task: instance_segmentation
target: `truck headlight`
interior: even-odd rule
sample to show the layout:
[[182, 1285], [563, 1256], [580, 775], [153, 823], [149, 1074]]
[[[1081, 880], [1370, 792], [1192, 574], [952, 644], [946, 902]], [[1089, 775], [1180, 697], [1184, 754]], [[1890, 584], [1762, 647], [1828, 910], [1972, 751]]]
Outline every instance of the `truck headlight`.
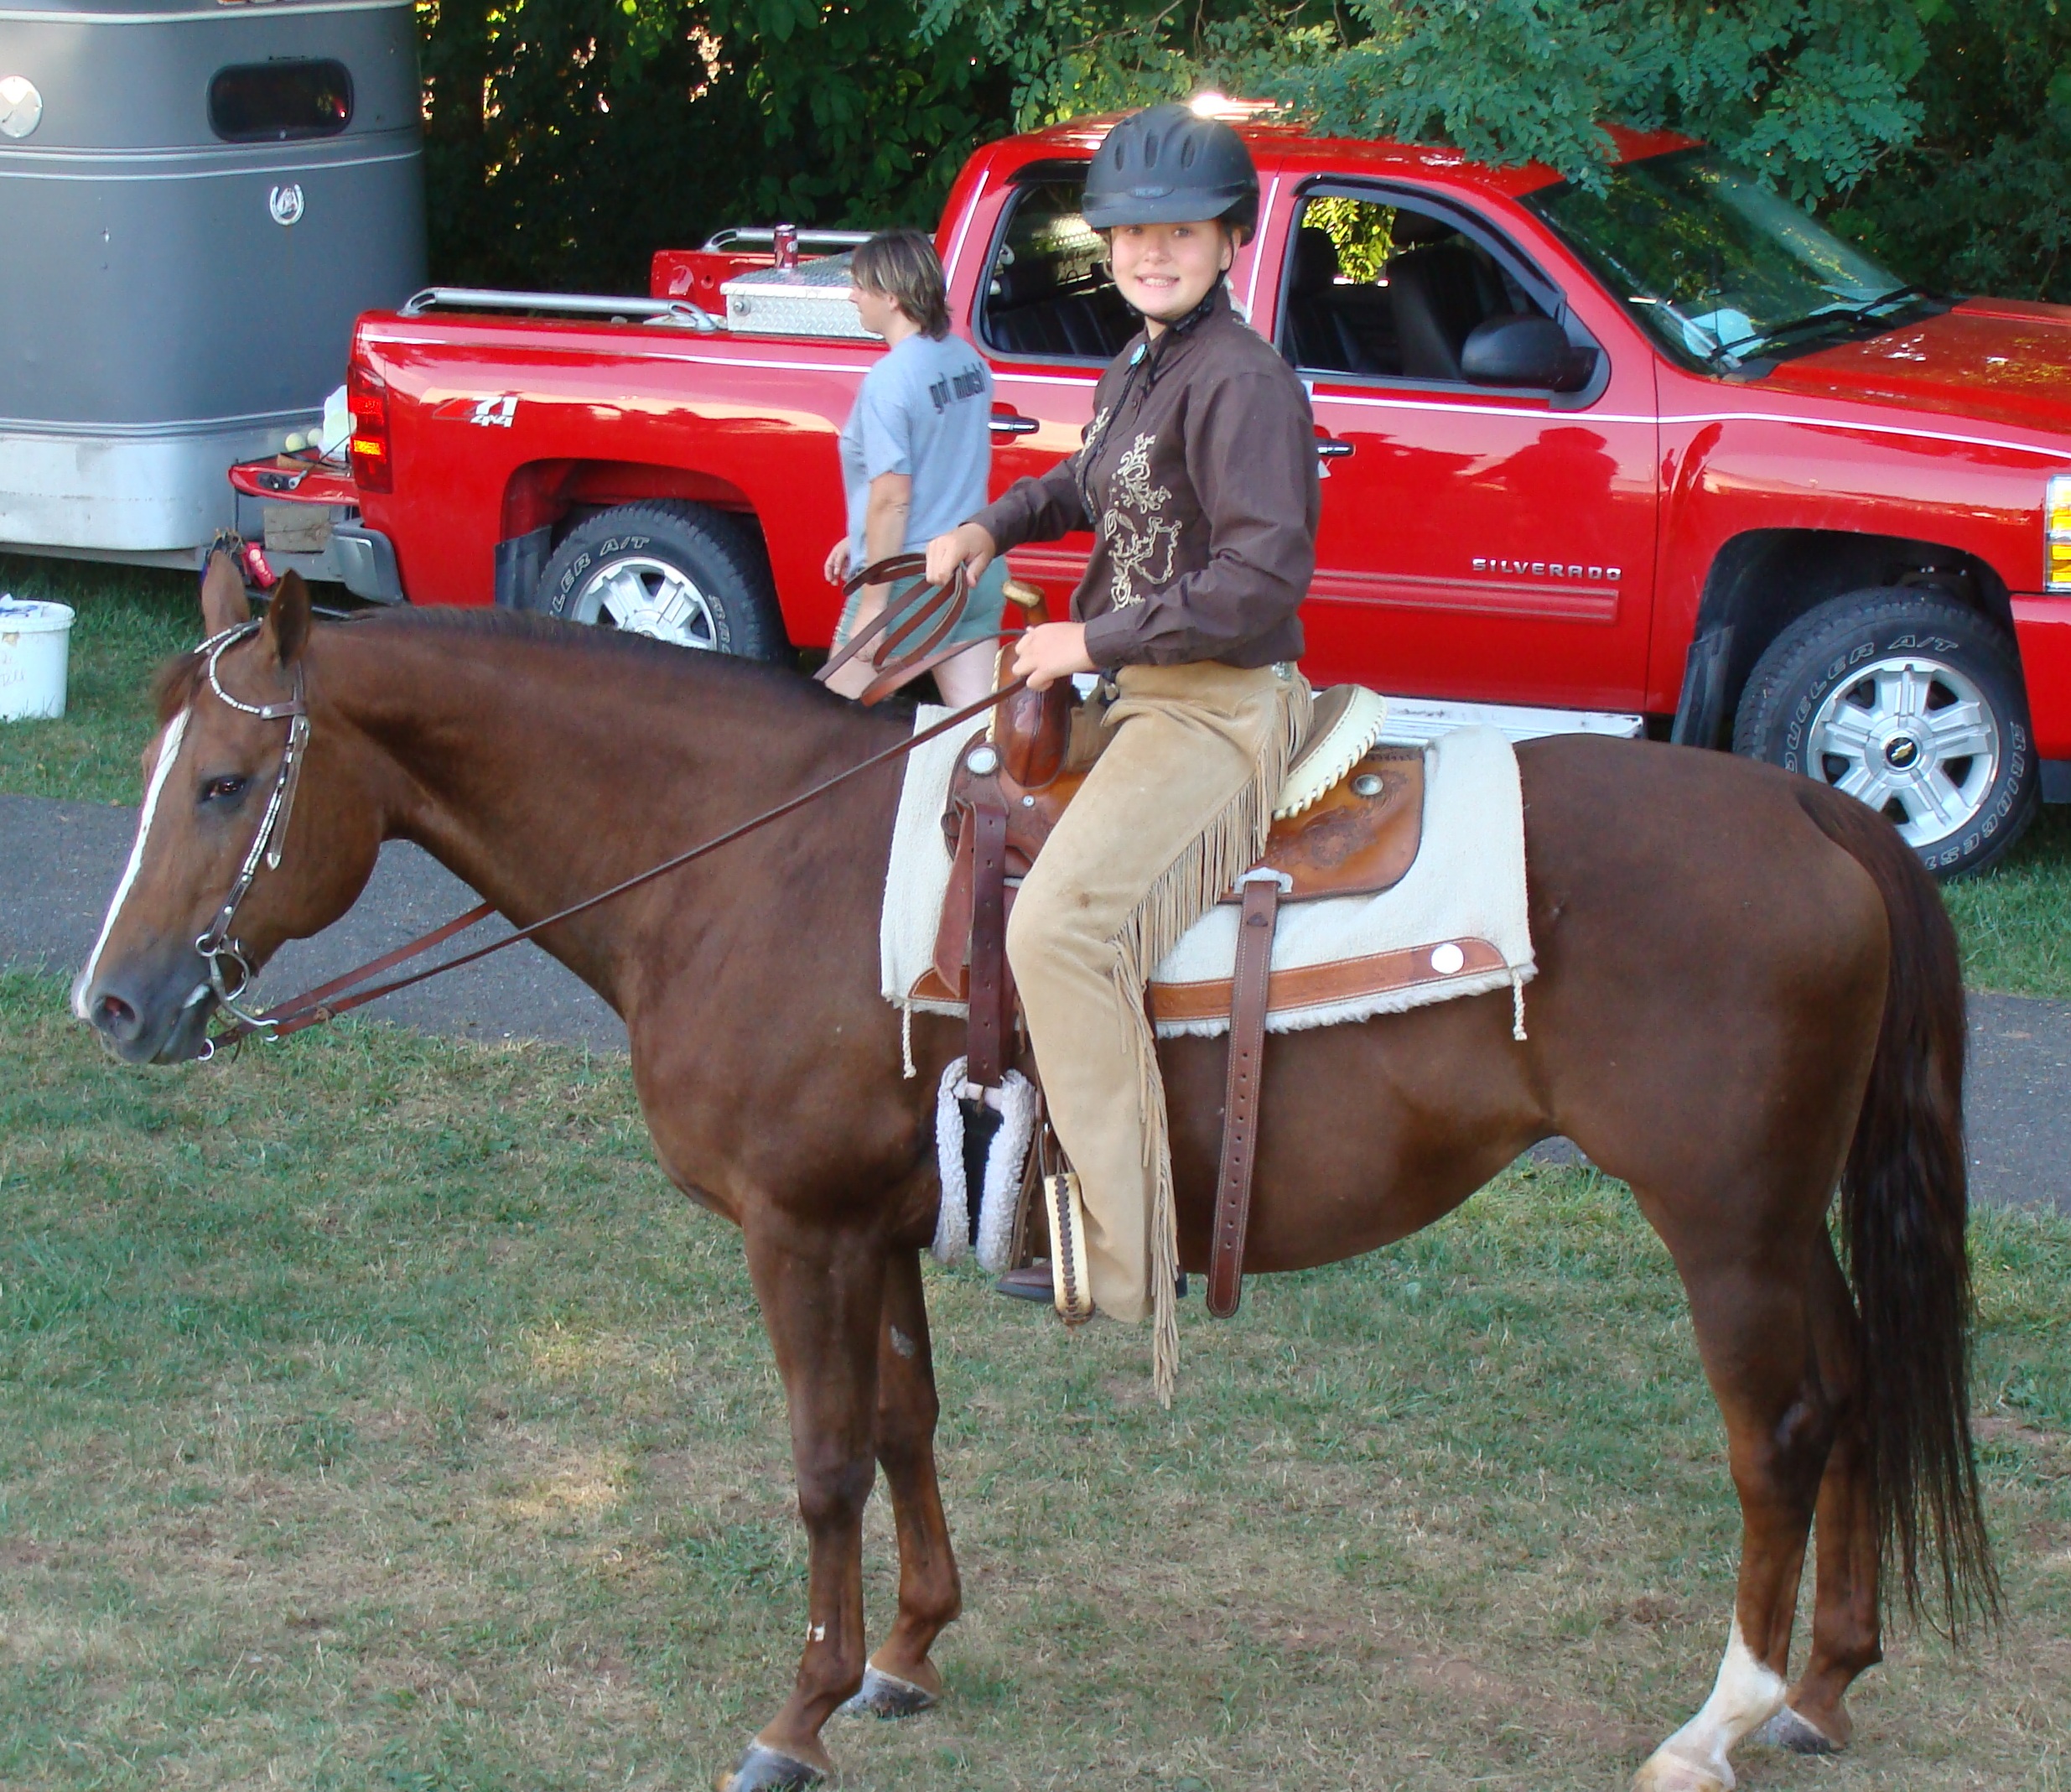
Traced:
[[2071, 593], [2071, 474], [2058, 474], [2048, 480], [2044, 511], [2045, 536], [2045, 590], [2053, 593]]

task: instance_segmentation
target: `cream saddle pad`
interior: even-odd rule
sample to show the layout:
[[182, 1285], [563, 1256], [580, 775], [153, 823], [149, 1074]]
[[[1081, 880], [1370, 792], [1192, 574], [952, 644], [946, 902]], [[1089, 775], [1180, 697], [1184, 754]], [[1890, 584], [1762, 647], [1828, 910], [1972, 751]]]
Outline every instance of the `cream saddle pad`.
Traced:
[[[1510, 989], [1522, 1027], [1523, 984], [1535, 974], [1527, 912], [1521, 793], [1513, 748], [1500, 730], [1477, 727], [1441, 735], [1426, 744], [1422, 843], [1407, 874], [1383, 892], [1282, 904], [1272, 953], [1267, 1028], [1276, 1032], [1357, 1021], [1455, 998]], [[941, 825], [951, 775], [966, 741], [953, 734], [929, 743], [908, 757], [887, 872], [880, 928], [880, 993], [900, 1008], [962, 1016], [964, 1005], [923, 993], [952, 865]], [[1160, 1035], [1225, 1033], [1240, 912], [1226, 903], [1191, 928], [1154, 974], [1148, 995]], [[1386, 732], [1371, 708], [1353, 701], [1337, 713], [1344, 738], [1313, 742], [1275, 808], [1285, 817], [1316, 801]], [[916, 718], [916, 732], [951, 712], [924, 705]]]

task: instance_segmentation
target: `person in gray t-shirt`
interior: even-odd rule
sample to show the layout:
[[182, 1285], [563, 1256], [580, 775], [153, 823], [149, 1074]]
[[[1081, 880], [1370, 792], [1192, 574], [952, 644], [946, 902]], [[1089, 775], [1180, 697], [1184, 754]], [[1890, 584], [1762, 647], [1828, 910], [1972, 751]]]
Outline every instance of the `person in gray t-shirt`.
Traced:
[[[847, 502], [848, 533], [828, 553], [824, 571], [831, 584], [843, 584], [851, 573], [894, 554], [918, 550], [984, 506], [988, 496], [992, 380], [984, 360], [968, 342], [950, 333], [942, 271], [931, 242], [915, 230], [882, 232], [858, 248], [852, 262], [853, 298], [864, 328], [885, 338], [890, 350], [868, 371], [838, 442]], [[932, 669], [944, 700], [955, 708], [975, 702], [993, 690], [1006, 571], [1004, 558], [989, 568], [970, 595], [968, 610], [943, 645], [970, 644]], [[901, 610], [923, 583], [916, 579], [859, 588], [845, 607], [834, 641], [837, 650], [888, 603]], [[859, 696], [875, 677], [867, 648], [827, 681], [844, 696]]]

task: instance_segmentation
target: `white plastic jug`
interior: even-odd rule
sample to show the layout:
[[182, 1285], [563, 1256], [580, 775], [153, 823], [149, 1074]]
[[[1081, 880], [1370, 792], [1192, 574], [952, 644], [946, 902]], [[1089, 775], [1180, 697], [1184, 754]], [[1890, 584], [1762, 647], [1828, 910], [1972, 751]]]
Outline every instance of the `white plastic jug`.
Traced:
[[69, 664], [69, 637], [75, 612], [68, 606], [54, 602], [21, 600], [0, 594], [0, 720], [60, 718], [65, 714]]

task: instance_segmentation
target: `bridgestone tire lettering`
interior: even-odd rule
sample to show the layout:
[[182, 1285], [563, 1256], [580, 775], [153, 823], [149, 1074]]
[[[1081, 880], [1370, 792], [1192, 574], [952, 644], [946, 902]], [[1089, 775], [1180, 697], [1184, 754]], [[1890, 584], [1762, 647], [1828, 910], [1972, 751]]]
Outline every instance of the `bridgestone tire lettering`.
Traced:
[[667, 568], [667, 583], [695, 594], [695, 627], [684, 643], [757, 660], [783, 660], [790, 652], [776, 605], [762, 542], [750, 522], [688, 501], [657, 501], [618, 506], [578, 522], [567, 532], [548, 564], [530, 607], [548, 616], [584, 621], [600, 620], [589, 590], [599, 569], [628, 556], [650, 563], [650, 577]]

